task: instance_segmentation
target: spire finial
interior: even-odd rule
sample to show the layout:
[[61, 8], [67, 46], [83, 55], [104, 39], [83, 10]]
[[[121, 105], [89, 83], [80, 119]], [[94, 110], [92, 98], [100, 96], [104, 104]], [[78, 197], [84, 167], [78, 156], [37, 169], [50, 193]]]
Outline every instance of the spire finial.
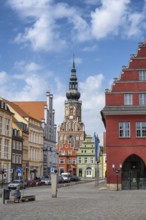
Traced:
[[75, 69], [75, 56], [73, 52], [73, 62], [72, 69]]

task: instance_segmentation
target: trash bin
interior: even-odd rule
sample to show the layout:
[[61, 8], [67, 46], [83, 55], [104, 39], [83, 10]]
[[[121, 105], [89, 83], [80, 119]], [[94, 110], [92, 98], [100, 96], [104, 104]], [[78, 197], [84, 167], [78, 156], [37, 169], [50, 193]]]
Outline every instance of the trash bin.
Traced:
[[3, 192], [4, 200], [9, 200], [10, 198], [10, 190], [6, 189], [5, 188]]

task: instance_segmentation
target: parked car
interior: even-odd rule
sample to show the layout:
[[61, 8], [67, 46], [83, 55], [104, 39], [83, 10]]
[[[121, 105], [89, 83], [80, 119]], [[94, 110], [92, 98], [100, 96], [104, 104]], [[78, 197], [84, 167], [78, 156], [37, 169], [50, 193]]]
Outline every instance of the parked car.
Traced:
[[70, 181], [80, 181], [80, 177], [78, 176], [71, 176], [70, 179]]
[[62, 176], [58, 176], [58, 183], [64, 183], [64, 180]]
[[26, 183], [27, 187], [31, 187], [36, 186], [36, 182], [33, 180], [30, 180], [26, 181]]
[[36, 186], [38, 186], [42, 185], [41, 179], [37, 178], [38, 179], [33, 180]]
[[41, 183], [45, 185], [50, 185], [51, 184], [51, 180], [48, 178], [42, 177], [41, 179]]
[[63, 178], [64, 182], [70, 182], [70, 173], [61, 173], [61, 175]]
[[22, 180], [14, 180], [8, 184], [8, 189], [16, 189], [17, 185], [18, 187], [19, 185], [20, 189], [25, 189], [26, 187], [26, 182]]

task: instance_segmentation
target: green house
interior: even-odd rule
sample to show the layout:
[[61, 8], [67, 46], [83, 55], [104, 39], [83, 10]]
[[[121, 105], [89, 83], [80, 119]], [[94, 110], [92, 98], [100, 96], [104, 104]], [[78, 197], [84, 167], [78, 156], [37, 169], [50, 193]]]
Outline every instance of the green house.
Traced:
[[95, 144], [93, 138], [89, 135], [87, 135], [82, 145], [78, 151], [77, 154], [77, 175], [81, 177], [82, 178], [95, 178], [95, 169], [97, 165], [97, 164], [95, 160]]

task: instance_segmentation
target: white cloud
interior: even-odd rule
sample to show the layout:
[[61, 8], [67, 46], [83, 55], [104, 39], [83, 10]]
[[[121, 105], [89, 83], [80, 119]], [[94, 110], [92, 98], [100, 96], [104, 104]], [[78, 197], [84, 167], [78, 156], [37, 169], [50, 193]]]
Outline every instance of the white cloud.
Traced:
[[94, 51], [97, 49], [97, 45], [92, 45], [94, 46], [88, 46], [83, 48], [83, 51], [87, 52]]
[[71, 59], [68, 61], [72, 64], [73, 63], [73, 59], [74, 59], [76, 65], [77, 64], [82, 64], [83, 63], [83, 59], [80, 57], [73, 57], [75, 58]]
[[[146, 12], [145, 14], [146, 7], [143, 7], [142, 11], [136, 11], [132, 5], [132, 0], [86, 0], [86, 4], [92, 4], [92, 11], [87, 15], [84, 8], [80, 8], [74, 7], [69, 4], [61, 2], [62, 3], [56, 3], [56, 1], [46, 0], [8, 0], [11, 7], [18, 12], [25, 22], [26, 20], [24, 32], [18, 33], [15, 39], [15, 42], [20, 43], [27, 45], [31, 45], [33, 50], [56, 51], [60, 51], [68, 45], [68, 39], [75, 41], [84, 42], [84, 41], [96, 39], [97, 40], [111, 36], [120, 35], [127, 37], [131, 37], [140, 35], [145, 27]], [[95, 8], [93, 11], [93, 7]]]
[[[45, 0], [35, 2], [34, 0], [20, 0], [22, 1], [16, 0], [9, 1], [9, 5], [18, 12], [20, 16], [26, 19], [30, 19], [30, 22], [26, 28], [25, 27], [24, 33], [19, 33], [16, 37], [14, 42], [19, 43], [30, 44], [34, 50], [57, 51], [61, 50], [62, 48], [66, 47], [66, 38], [62, 39], [61, 37], [64, 30], [63, 23], [62, 25], [61, 19], [67, 19], [65, 20], [71, 23], [70, 27], [72, 27], [70, 33], [72, 34], [72, 38], [78, 39], [79, 41], [83, 41], [90, 38], [89, 29], [88, 23], [81, 17], [79, 11], [65, 3], [59, 3], [55, 4], [53, 1]], [[30, 26], [31, 22], [33, 24]], [[74, 32], [74, 37], [73, 35]]]
[[101, 7], [97, 8], [96, 8], [95, 12], [92, 12], [91, 14], [92, 32], [93, 36], [97, 39], [100, 39], [105, 37], [109, 34], [116, 35], [118, 34], [120, 25], [123, 23], [123, 18], [124, 20], [125, 15], [128, 5], [130, 2], [130, 0], [118, 0], [120, 1], [114, 0], [103, 0], [102, 3]]
[[9, 76], [8, 75], [5, 71], [1, 71], [0, 74], [0, 85], [4, 85], [3, 84], [7, 82], [5, 81], [7, 81]]
[[146, 26], [145, 19], [146, 21], [146, 2], [144, 3], [143, 1], [143, 9], [140, 11], [136, 11], [132, 5], [132, 1], [130, 0], [102, 0], [101, 2], [101, 6], [97, 8], [94, 12], [91, 12], [91, 25], [92, 33], [93, 37], [97, 39], [97, 40], [108, 37], [109, 36], [120, 35], [120, 34], [125, 37], [131, 37], [140, 36], [145, 28]]
[[47, 16], [41, 16], [34, 24], [31, 28], [26, 28], [24, 34], [19, 33], [15, 39], [15, 42], [20, 43], [25, 43], [30, 42], [33, 49], [36, 50], [55, 51], [57, 51], [65, 47], [66, 45], [65, 41], [60, 39], [58, 34], [56, 33], [54, 29], [55, 27], [51, 19]]
[[144, 24], [143, 22], [144, 18], [144, 14], [142, 13], [131, 13], [133, 14], [129, 14], [128, 20], [129, 24], [126, 29], [126, 30], [128, 37], [131, 37], [140, 35], [142, 32], [142, 31]]
[[[61, 124], [64, 120], [64, 103], [66, 99], [64, 92], [63, 94], [54, 93], [56, 94], [53, 94], [54, 99], [54, 103], [53, 101], [54, 105], [53, 106], [55, 110], [55, 122], [57, 125], [58, 126], [60, 126]], [[57, 126], [57, 131], [58, 129], [58, 128]]]
[[105, 77], [101, 74], [96, 74], [98, 75], [90, 76], [83, 82], [79, 83], [80, 92], [81, 92], [82, 107], [83, 115], [82, 119], [85, 124], [85, 127], [87, 134], [93, 135], [95, 131], [97, 133], [101, 141], [101, 145], [102, 144], [102, 140], [104, 127], [102, 122], [100, 112], [104, 106], [105, 104], [105, 99], [104, 94], [101, 88], [104, 78]]
[[[47, 73], [41, 66], [36, 63], [32, 62], [28, 63], [21, 61], [15, 63], [14, 68], [16, 72], [16, 73], [11, 74], [4, 72], [5, 71], [0, 72], [0, 85], [1, 83], [0, 92], [1, 96], [10, 100], [22, 100], [20, 101], [29, 100], [36, 100], [40, 99], [45, 96], [45, 94], [49, 86], [49, 83], [51, 86], [54, 79], [53, 73], [48, 71], [47, 69]], [[42, 70], [43, 72], [43, 78], [42, 75]], [[8, 95], [7, 96], [7, 97], [4, 96]]]
[[[5, 72], [0, 72], [0, 81], [4, 83], [1, 84], [0, 91], [1, 97], [5, 98], [9, 100], [26, 101], [45, 100], [45, 94], [49, 87], [50, 92], [53, 94], [54, 98], [55, 120], [56, 124], [59, 125], [64, 121], [64, 103], [66, 99], [66, 93], [64, 83], [60, 82], [58, 78], [54, 76], [54, 79], [50, 80], [45, 76], [43, 77], [39, 74], [35, 72], [38, 66], [34, 63], [30, 63], [20, 62], [18, 66], [17, 62], [17, 69], [20, 64], [20, 68], [24, 67], [24, 73], [11, 75], [11, 77]], [[82, 120], [85, 125], [86, 133], [93, 135], [95, 130], [98, 133], [99, 137], [102, 137], [103, 129], [103, 124], [101, 120], [100, 112], [104, 105], [104, 95], [101, 91], [101, 86], [104, 79], [103, 74], [98, 74], [94, 76], [90, 76], [83, 82], [79, 83], [79, 90], [81, 94], [82, 108]], [[55, 88], [51, 88], [53, 82]], [[49, 86], [48, 81], [51, 84]], [[34, 68], [34, 72], [32, 71]]]
[[[93, 135], [95, 131], [98, 135], [100, 139], [102, 145], [104, 127], [103, 122], [102, 123], [100, 112], [104, 106], [105, 102], [105, 98], [103, 93], [101, 90], [101, 86], [104, 79], [103, 74], [99, 74], [94, 76], [90, 76], [83, 82], [79, 83], [79, 90], [81, 94], [81, 98], [80, 99], [82, 102], [82, 121], [85, 125], [85, 129], [87, 134]], [[54, 98], [55, 120], [58, 126], [64, 121], [64, 103], [66, 99], [65, 92], [62, 91], [62, 93], [55, 93], [53, 94]]]

